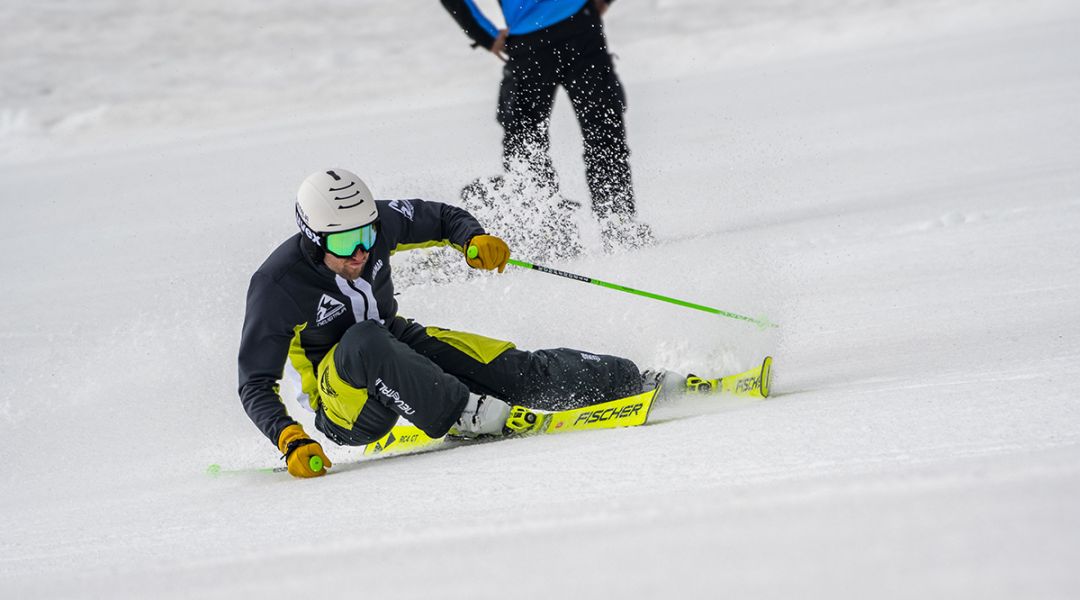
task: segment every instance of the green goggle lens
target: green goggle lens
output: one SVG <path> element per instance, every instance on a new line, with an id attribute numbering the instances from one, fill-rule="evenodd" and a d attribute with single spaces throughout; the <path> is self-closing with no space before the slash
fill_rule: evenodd
<path id="1" fill-rule="evenodd" d="M 366 251 L 370 251 L 376 241 L 376 229 L 374 224 L 369 224 L 359 228 L 346 231 L 325 234 L 325 249 L 333 255 L 342 258 L 350 258 L 359 247 Z"/>

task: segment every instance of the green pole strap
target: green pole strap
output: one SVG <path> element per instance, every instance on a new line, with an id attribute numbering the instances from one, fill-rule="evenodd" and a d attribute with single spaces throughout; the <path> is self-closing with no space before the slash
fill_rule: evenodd
<path id="1" fill-rule="evenodd" d="M 698 304 L 596 279 L 510 258 L 507 263 L 517 267 L 539 271 L 545 273 L 592 284 L 611 289 L 666 302 L 701 311 L 755 324 L 761 329 L 780 327 L 776 324 L 771 322 L 765 317 L 755 318 Z M 467 253 L 468 258 L 475 258 L 478 252 L 476 246 L 470 246 Z"/>

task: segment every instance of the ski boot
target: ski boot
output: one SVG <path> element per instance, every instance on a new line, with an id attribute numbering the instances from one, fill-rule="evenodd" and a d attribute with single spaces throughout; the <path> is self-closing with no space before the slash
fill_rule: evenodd
<path id="1" fill-rule="evenodd" d="M 454 438 L 475 438 L 501 435 L 505 424 L 510 413 L 510 407 L 505 402 L 485 395 L 470 394 L 469 400 L 459 418 L 450 429 L 447 435 Z"/>

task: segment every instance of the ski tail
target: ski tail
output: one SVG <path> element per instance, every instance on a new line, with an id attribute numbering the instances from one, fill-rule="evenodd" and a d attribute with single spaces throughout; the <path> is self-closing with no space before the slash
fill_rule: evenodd
<path id="1" fill-rule="evenodd" d="M 432 438 L 417 427 L 411 425 L 396 425 L 384 436 L 375 442 L 367 444 L 364 449 L 364 455 L 368 456 L 386 453 L 399 453 L 415 451 L 440 445 L 445 442 L 446 438 Z"/>
<path id="2" fill-rule="evenodd" d="M 761 365 L 739 374 L 713 379 L 708 379 L 690 375 L 686 379 L 686 391 L 693 393 L 709 393 L 720 392 L 743 396 L 762 398 L 768 398 L 771 392 L 771 382 L 772 356 L 766 356 Z"/>

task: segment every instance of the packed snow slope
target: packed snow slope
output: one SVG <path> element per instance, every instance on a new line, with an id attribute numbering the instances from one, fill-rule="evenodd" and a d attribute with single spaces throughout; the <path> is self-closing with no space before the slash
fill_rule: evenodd
<path id="1" fill-rule="evenodd" d="M 251 469 L 279 464 L 276 449 L 250 424 L 236 396 L 235 360 L 248 276 L 292 230 L 292 199 L 298 183 L 313 170 L 339 165 L 363 173 L 379 196 L 453 201 L 469 179 L 498 172 L 499 132 L 493 118 L 500 63 L 474 50 L 437 3 L 286 1 L 69 2 L 16 0 L 0 6 L 0 188 L 4 233 L 0 238 L 0 430 L 4 431 L 0 485 L 0 598 L 477 597 L 1074 598 L 1080 595 L 1080 301 L 1080 6 L 1073 2 L 824 0 L 616 2 L 608 16 L 609 37 L 630 96 L 629 131 L 640 210 L 663 240 L 646 250 L 605 255 L 587 227 L 590 252 L 560 268 L 778 322 L 768 333 L 743 323 L 532 272 L 474 276 L 441 257 L 427 274 L 416 257 L 396 256 L 402 313 L 421 321 L 513 340 L 525 348 L 567 346 L 624 355 L 642 364 L 711 374 L 746 369 L 768 352 L 776 357 L 775 397 L 762 402 L 688 400 L 659 409 L 654 424 L 641 428 L 507 441 L 413 456 L 360 461 L 356 451 L 325 445 L 336 465 L 328 477 L 307 481 L 260 472 L 210 478 L 206 465 Z M 553 126 L 555 158 L 569 196 L 585 199 L 579 137 L 565 97 L 558 98 Z M 314 432 L 306 415 L 289 399 L 290 411 Z"/>

